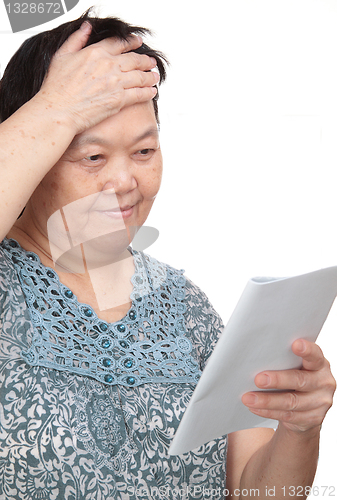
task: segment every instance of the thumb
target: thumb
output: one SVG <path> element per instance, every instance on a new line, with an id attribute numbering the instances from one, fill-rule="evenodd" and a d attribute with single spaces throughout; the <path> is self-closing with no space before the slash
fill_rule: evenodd
<path id="1" fill-rule="evenodd" d="M 71 34 L 68 39 L 67 39 L 56 53 L 55 55 L 60 56 L 64 55 L 64 54 L 76 52 L 80 50 L 84 47 L 87 42 L 92 30 L 92 25 L 88 21 L 84 21 L 78 30 Z"/>

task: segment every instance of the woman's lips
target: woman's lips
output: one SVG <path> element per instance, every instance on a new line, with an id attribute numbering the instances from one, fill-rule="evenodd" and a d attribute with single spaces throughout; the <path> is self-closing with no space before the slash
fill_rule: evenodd
<path id="1" fill-rule="evenodd" d="M 129 217 L 133 214 L 134 208 L 134 206 L 125 206 L 127 207 L 118 208 L 120 207 L 109 210 L 99 210 L 98 212 L 107 216 L 113 219 L 125 219 Z"/>

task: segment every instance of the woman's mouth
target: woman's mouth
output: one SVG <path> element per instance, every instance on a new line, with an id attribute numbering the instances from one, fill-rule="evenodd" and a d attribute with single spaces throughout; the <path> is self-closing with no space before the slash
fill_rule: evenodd
<path id="1" fill-rule="evenodd" d="M 124 207 L 119 207 L 111 209 L 105 210 L 99 210 L 99 213 L 103 214 L 113 219 L 125 219 L 129 217 L 133 214 L 134 208 L 134 206 L 126 206 Z"/>

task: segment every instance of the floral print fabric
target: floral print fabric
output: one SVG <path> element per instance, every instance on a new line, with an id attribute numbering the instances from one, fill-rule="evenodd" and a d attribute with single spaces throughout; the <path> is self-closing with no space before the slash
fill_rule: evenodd
<path id="1" fill-rule="evenodd" d="M 212 497 L 219 499 L 225 486 L 226 437 L 212 441 L 185 455 L 169 456 L 168 448 L 195 387 L 194 383 L 149 383 L 135 387 L 106 384 L 87 376 L 26 364 L 21 354 L 31 346 L 33 329 L 17 271 L 0 245 L 0 500 L 28 500 L 53 499 L 78 500 L 119 500 L 189 498 L 204 498 L 205 489 L 215 492 Z M 221 321 L 202 292 L 187 279 L 185 293 L 187 336 L 192 343 L 202 370 L 223 328 Z"/>

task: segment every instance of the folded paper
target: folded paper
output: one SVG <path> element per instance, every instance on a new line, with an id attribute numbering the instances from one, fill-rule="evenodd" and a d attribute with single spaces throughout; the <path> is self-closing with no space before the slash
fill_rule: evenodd
<path id="1" fill-rule="evenodd" d="M 291 349 L 292 343 L 299 338 L 315 341 L 328 315 L 337 294 L 337 267 L 331 267 L 303 275 L 289 278 L 254 278 L 249 281 L 199 381 L 169 449 L 169 453 L 175 455 L 187 452 L 213 439 L 238 430 L 257 427 L 277 427 L 277 421 L 263 418 L 253 414 L 241 403 L 241 398 L 244 393 L 258 390 L 254 383 L 254 378 L 259 372 L 267 370 L 281 370 L 301 367 L 301 358 L 294 355 Z"/>

